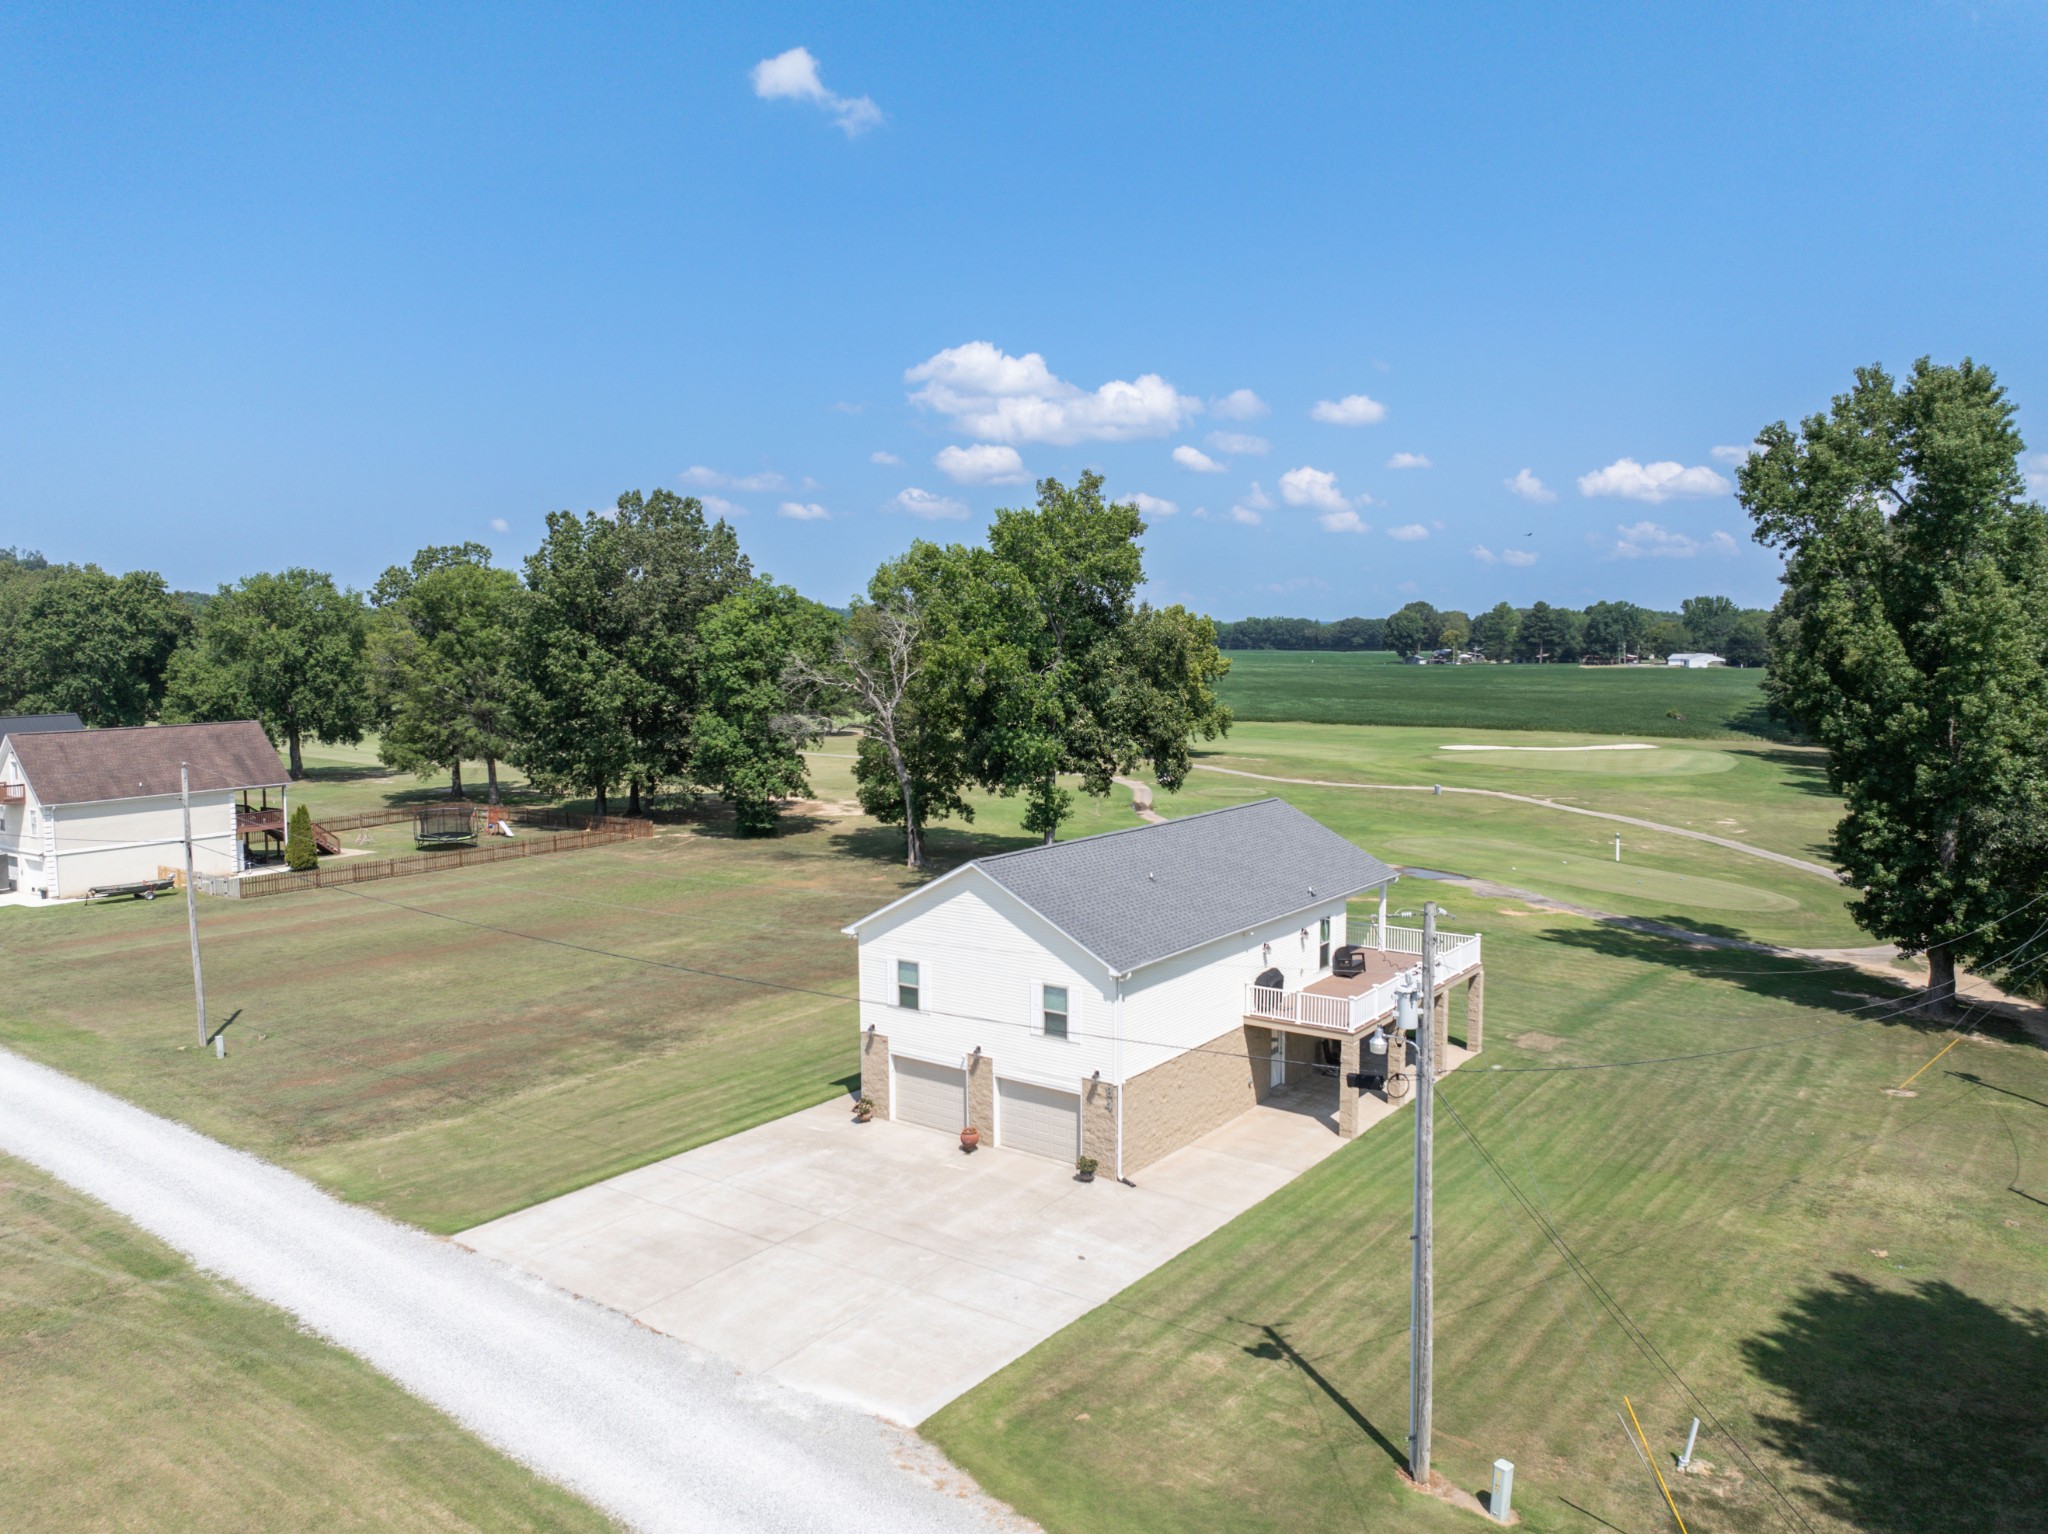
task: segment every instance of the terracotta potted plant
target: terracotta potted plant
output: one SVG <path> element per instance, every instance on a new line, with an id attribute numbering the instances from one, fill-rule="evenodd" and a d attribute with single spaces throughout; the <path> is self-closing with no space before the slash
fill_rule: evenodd
<path id="1" fill-rule="evenodd" d="M 963 1128 L 960 1137 L 961 1150 L 965 1153 L 972 1153 L 978 1146 L 982 1135 L 977 1127 L 971 1124 Z"/>
<path id="2" fill-rule="evenodd" d="M 1096 1158 L 1083 1155 L 1077 1158 L 1076 1163 L 1077 1180 L 1085 1183 L 1094 1181 L 1099 1164 Z"/>
<path id="3" fill-rule="evenodd" d="M 855 1105 L 853 1117 L 856 1123 L 866 1123 L 872 1120 L 876 1111 L 874 1102 L 870 1097 L 862 1096 Z"/>

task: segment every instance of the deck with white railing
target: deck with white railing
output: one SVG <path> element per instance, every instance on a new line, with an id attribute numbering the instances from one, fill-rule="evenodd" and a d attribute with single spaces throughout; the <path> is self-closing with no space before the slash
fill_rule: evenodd
<path id="1" fill-rule="evenodd" d="M 1368 961 L 1365 973 L 1357 977 L 1326 976 L 1299 990 L 1247 985 L 1244 1013 L 1248 1020 L 1283 1023 L 1333 1034 L 1356 1034 L 1379 1023 L 1394 1012 L 1399 993 L 1420 990 L 1423 934 L 1419 928 L 1385 927 L 1375 922 L 1366 925 L 1362 942 Z M 1481 937 L 1440 931 L 1435 936 L 1435 980 L 1440 987 L 1478 968 L 1481 962 Z"/>

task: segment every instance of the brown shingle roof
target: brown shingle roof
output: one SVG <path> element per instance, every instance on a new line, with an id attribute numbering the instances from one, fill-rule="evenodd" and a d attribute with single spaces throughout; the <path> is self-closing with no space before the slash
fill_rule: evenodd
<path id="1" fill-rule="evenodd" d="M 41 803 L 50 806 L 179 793 L 179 764 L 188 763 L 193 791 L 282 786 L 289 776 L 259 724 L 253 721 L 21 734 L 9 738 L 25 778 Z"/>

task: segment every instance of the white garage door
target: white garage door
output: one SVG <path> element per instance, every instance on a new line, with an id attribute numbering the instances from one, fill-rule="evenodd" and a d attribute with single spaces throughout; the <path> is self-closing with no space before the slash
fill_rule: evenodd
<path id="1" fill-rule="evenodd" d="M 1077 1093 L 1062 1092 L 1019 1081 L 999 1080 L 999 1141 L 1004 1146 L 1071 1162 L 1079 1154 L 1080 1126 L 1080 1101 Z"/>
<path id="2" fill-rule="evenodd" d="M 895 1060 L 892 1105 L 894 1119 L 956 1133 L 965 1125 L 965 1078 L 962 1068 L 937 1065 L 913 1059 L 900 1057 Z"/>

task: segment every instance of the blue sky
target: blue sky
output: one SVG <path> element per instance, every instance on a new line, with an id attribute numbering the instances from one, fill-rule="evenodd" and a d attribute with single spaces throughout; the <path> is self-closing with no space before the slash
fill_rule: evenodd
<path id="1" fill-rule="evenodd" d="M 2032 424 L 2047 409 L 2048 13 L 2039 4 L 1797 6 L 855 7 L 105 9 L 17 4 L 0 16 L 0 540 L 204 587 L 255 569 L 312 563 L 360 586 L 423 543 L 479 538 L 516 563 L 550 509 L 607 506 L 623 488 L 665 485 L 727 503 L 756 566 L 835 602 L 913 537 L 975 537 L 992 508 L 1029 498 L 1031 477 L 1101 468 L 1114 494 L 1148 496 L 1151 594 L 1215 613 L 1379 614 L 1418 594 L 1446 607 L 1622 596 L 1661 606 L 1703 590 L 1769 603 L 1777 575 L 1725 488 L 1757 426 L 1820 408 L 1862 362 L 1974 356 L 1998 369 Z"/>

